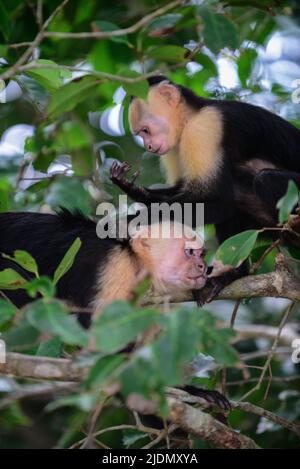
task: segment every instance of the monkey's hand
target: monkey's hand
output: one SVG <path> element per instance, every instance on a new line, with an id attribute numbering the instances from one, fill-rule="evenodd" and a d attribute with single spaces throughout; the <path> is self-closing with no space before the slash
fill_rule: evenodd
<path id="1" fill-rule="evenodd" d="M 208 279 L 207 285 L 210 287 L 208 292 L 206 293 L 205 298 L 205 302 L 208 303 L 212 301 L 218 296 L 221 291 L 228 283 L 227 278 L 223 278 L 222 276 L 218 277 L 213 277 Z"/>
<path id="2" fill-rule="evenodd" d="M 197 304 L 197 306 L 202 307 L 206 303 L 213 301 L 217 297 L 220 292 L 226 285 L 222 277 L 214 277 L 212 278 L 208 278 L 204 288 L 196 290 L 192 290 L 193 299 Z"/>
<path id="3" fill-rule="evenodd" d="M 208 390 L 194 386 L 187 385 L 182 388 L 182 389 L 192 395 L 200 397 L 206 400 L 209 404 L 218 406 L 221 410 L 227 411 L 231 410 L 231 405 L 229 401 L 226 396 L 215 390 Z"/>
<path id="4" fill-rule="evenodd" d="M 121 164 L 115 161 L 111 166 L 110 171 L 110 180 L 126 192 L 134 188 L 135 190 L 138 189 L 143 190 L 143 188 L 138 188 L 134 183 L 136 179 L 139 175 L 139 171 L 136 171 L 130 179 L 126 178 L 128 174 L 131 169 L 131 165 L 127 163 L 123 163 Z"/>

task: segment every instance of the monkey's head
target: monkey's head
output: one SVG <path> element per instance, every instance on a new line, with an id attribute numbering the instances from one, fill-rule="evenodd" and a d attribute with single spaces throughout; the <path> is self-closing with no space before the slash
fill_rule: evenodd
<path id="1" fill-rule="evenodd" d="M 182 102 L 180 89 L 173 83 L 164 80 L 151 86 L 146 100 L 138 98 L 133 98 L 129 108 L 129 121 L 132 133 L 143 138 L 144 145 L 146 150 L 159 155 L 163 155 L 176 148 L 179 143 L 182 126 Z"/>
<path id="2" fill-rule="evenodd" d="M 204 257 L 206 250 L 202 238 L 191 229 L 178 223 L 170 222 L 167 226 L 163 223 L 143 227 L 132 236 L 131 245 L 133 250 L 151 275 L 155 292 L 161 294 L 163 293 L 182 292 L 193 289 L 201 289 L 205 285 L 207 278 L 207 267 Z"/>

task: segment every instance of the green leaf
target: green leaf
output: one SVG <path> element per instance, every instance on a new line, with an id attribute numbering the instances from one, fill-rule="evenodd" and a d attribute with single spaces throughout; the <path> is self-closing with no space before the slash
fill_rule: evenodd
<path id="1" fill-rule="evenodd" d="M 136 430 L 135 430 L 128 429 L 123 431 L 123 443 L 127 450 L 130 446 L 131 447 L 137 442 L 146 438 L 149 438 L 149 435 Z"/>
<path id="2" fill-rule="evenodd" d="M 33 166 L 36 171 L 41 171 L 39 172 L 48 173 L 48 169 L 52 162 L 56 159 L 57 155 L 55 152 L 51 152 L 47 153 L 43 152 L 38 153 L 33 162 Z M 45 181 L 41 181 L 39 182 L 43 182 Z"/>
<path id="3" fill-rule="evenodd" d="M 5 255 L 7 254 L 2 254 L 3 257 L 7 259 L 11 260 L 16 263 L 29 272 L 33 273 L 37 278 L 39 275 L 38 271 L 38 267 L 35 260 L 28 252 L 21 250 L 15 250 L 13 256 Z"/>
<path id="4" fill-rule="evenodd" d="M 28 306 L 26 309 L 26 316 L 30 324 L 41 332 L 51 333 L 59 338 L 67 344 L 71 345 L 86 346 L 87 344 L 87 332 L 80 326 L 75 317 L 70 315 L 62 303 L 56 300 L 48 301 L 42 299 L 36 301 Z"/>
<path id="5" fill-rule="evenodd" d="M 97 348 L 104 352 L 111 352 L 116 351 L 122 348 L 136 337 L 138 334 L 154 324 L 158 314 L 156 310 L 152 309 L 142 309 L 136 310 L 125 302 L 117 301 L 107 306 L 94 323 L 92 327 L 91 334 L 95 337 Z"/>
<path id="6" fill-rule="evenodd" d="M 166 46 L 161 46 L 151 49 L 147 51 L 147 55 L 152 58 L 158 61 L 168 62 L 175 63 L 180 63 L 184 61 L 187 55 L 190 51 L 187 49 L 179 46 L 173 45 Z"/>
<path id="7" fill-rule="evenodd" d="M 84 100 L 95 92 L 95 87 L 98 83 L 98 80 L 91 76 L 87 76 L 78 81 L 69 83 L 61 87 L 54 92 L 51 96 L 48 108 L 48 114 L 51 119 L 53 119 L 64 113 L 74 109 L 77 104 Z"/>
<path id="8" fill-rule="evenodd" d="M 159 35 L 165 31 L 172 30 L 175 26 L 183 17 L 183 15 L 179 13 L 169 13 L 154 19 L 147 25 L 146 25 L 145 29 L 149 32 L 151 36 L 154 36 Z"/>
<path id="9" fill-rule="evenodd" d="M 65 406 L 69 406 L 73 407 L 75 406 L 85 413 L 90 412 L 95 406 L 95 405 L 99 403 L 99 396 L 94 394 L 88 393 L 82 393 L 78 394 L 65 397 L 62 397 L 51 402 L 46 406 L 46 411 L 50 412 Z"/>
<path id="10" fill-rule="evenodd" d="M 142 99 L 146 99 L 149 89 L 149 85 L 147 81 L 148 80 L 144 80 L 134 83 L 127 83 L 123 82 L 122 85 L 127 94 L 131 96 L 135 96 Z M 142 75 L 134 71 L 126 69 L 127 70 L 121 70 L 120 73 L 122 76 L 130 78 L 136 78 Z"/>
<path id="11" fill-rule="evenodd" d="M 248 230 L 243 232 L 229 238 L 219 247 L 216 253 L 216 264 L 218 269 L 219 263 L 225 266 L 229 266 L 236 267 L 240 265 L 250 254 L 255 244 L 259 232 L 256 230 Z"/>
<path id="12" fill-rule="evenodd" d="M 8 178 L 1 178 L 0 181 L 0 212 L 5 212 L 9 210 L 10 200 L 10 196 L 13 192 L 13 189 L 11 184 Z M 1 159 L 1 154 L 0 157 Z"/>
<path id="13" fill-rule="evenodd" d="M 210 57 L 205 54 L 199 51 L 193 59 L 193 60 L 203 66 L 203 68 L 206 72 L 208 71 L 211 73 L 208 75 L 213 76 L 217 76 L 218 74 L 218 70 L 216 65 Z"/>
<path id="14" fill-rule="evenodd" d="M 31 347 L 35 347 L 38 343 L 39 333 L 36 329 L 29 324 L 27 318 L 21 318 L 19 322 L 10 329 L 3 334 L 4 339 L 9 350 L 12 351 L 20 351 L 27 350 Z"/>
<path id="15" fill-rule="evenodd" d="M 247 87 L 247 81 L 249 78 L 257 57 L 257 51 L 254 49 L 249 48 L 241 52 L 241 53 L 239 58 L 237 62 L 238 68 L 238 72 L 239 78 L 243 87 Z"/>
<path id="16" fill-rule="evenodd" d="M 236 352 L 229 342 L 235 336 L 235 332 L 231 329 L 226 328 L 222 329 L 217 329 L 216 327 L 212 327 L 206 324 L 201 324 L 199 328 L 200 340 L 202 344 L 202 349 L 204 353 L 213 357 L 215 361 L 221 364 L 228 366 L 232 366 L 236 363 L 238 356 Z M 205 312 L 209 314 L 211 313 Z"/>
<path id="17" fill-rule="evenodd" d="M 33 68 L 31 71 L 30 69 L 26 71 L 27 75 L 34 79 L 47 90 L 51 92 L 63 86 L 63 78 L 72 78 L 72 73 L 67 70 L 59 69 L 47 68 L 47 65 L 55 65 L 59 67 L 56 63 L 50 60 L 40 59 L 35 62 L 36 63 L 46 67 L 44 68 Z"/>
<path id="18" fill-rule="evenodd" d="M 55 285 L 56 285 L 62 276 L 65 275 L 72 266 L 74 262 L 76 256 L 82 244 L 80 238 L 77 237 L 72 244 L 64 256 L 62 260 L 55 271 L 53 280 L 54 284 Z"/>
<path id="19" fill-rule="evenodd" d="M 86 188 L 83 186 L 82 181 L 77 178 L 64 176 L 56 176 L 45 196 L 44 202 L 50 206 L 54 211 L 59 210 L 61 206 L 71 211 L 78 210 L 87 216 L 91 214 L 91 205 L 90 207 L 91 198 Z"/>
<path id="20" fill-rule="evenodd" d="M 280 223 L 283 223 L 287 221 L 292 211 L 295 206 L 299 201 L 299 190 L 297 186 L 294 181 L 290 180 L 288 184 L 287 192 L 286 193 L 278 202 L 276 207 L 279 209 L 279 219 Z"/>
<path id="21" fill-rule="evenodd" d="M 93 170 L 93 157 L 91 152 L 84 152 L 82 151 L 78 152 L 73 151 L 75 152 L 72 155 L 72 167 L 74 171 L 77 176 L 88 176 L 92 174 Z"/>
<path id="22" fill-rule="evenodd" d="M 14 270 L 10 268 L 7 268 L 0 272 L 0 289 L 7 290 L 15 290 L 20 288 L 24 288 L 27 284 L 27 280 L 22 277 L 19 273 Z"/>
<path id="23" fill-rule="evenodd" d="M 97 20 L 93 22 L 94 26 L 95 24 L 96 30 L 105 32 L 108 31 L 108 32 L 118 30 L 121 28 L 115 24 L 108 21 L 101 20 Z M 132 46 L 126 34 L 125 34 L 121 36 L 113 36 L 109 38 L 108 39 L 116 43 L 121 43 L 126 45 L 132 47 Z"/>
<path id="24" fill-rule="evenodd" d="M 197 353 L 199 342 L 199 335 L 197 325 L 198 313 L 196 315 L 194 310 L 190 310 L 187 308 L 181 308 L 166 317 L 165 328 L 164 334 L 153 344 L 152 351 L 156 369 L 162 381 L 167 385 L 174 386 L 182 382 L 188 362 L 194 358 Z"/>
<path id="25" fill-rule="evenodd" d="M 101 385 L 105 380 L 109 379 L 114 371 L 124 362 L 125 358 L 125 354 L 118 354 L 116 355 L 103 357 L 98 360 L 91 369 L 85 382 L 86 387 L 89 389 L 92 387 L 97 387 Z"/>
<path id="26" fill-rule="evenodd" d="M 53 281 L 49 278 L 45 276 L 41 276 L 43 277 L 35 278 L 28 282 L 25 288 L 28 294 L 31 298 L 35 298 L 39 292 L 43 297 L 47 298 L 50 298 L 55 296 L 56 290 Z"/>
<path id="27" fill-rule="evenodd" d="M 62 342 L 60 338 L 58 337 L 54 337 L 42 343 L 41 343 L 38 348 L 36 355 L 41 356 L 55 357 L 59 357 L 61 356 L 62 346 Z"/>
<path id="28" fill-rule="evenodd" d="M 199 6 L 198 9 L 199 13 L 202 17 L 204 22 L 204 29 L 203 36 L 205 44 L 210 50 L 216 54 L 220 52 L 220 50 L 226 47 L 235 50 L 238 46 L 238 38 L 236 29 L 234 25 L 223 15 L 215 13 L 209 8 L 205 6 Z"/>
<path id="29" fill-rule="evenodd" d="M 17 308 L 11 303 L 10 302 L 0 298 L 0 327 L 1 327 L 11 319 L 13 318 L 17 311 Z"/>
<path id="30" fill-rule="evenodd" d="M 3 2 L 0 2 L 0 30 L 2 33 L 6 41 L 8 41 L 11 31 L 11 24 L 12 24 L 8 14 L 3 4 Z"/>

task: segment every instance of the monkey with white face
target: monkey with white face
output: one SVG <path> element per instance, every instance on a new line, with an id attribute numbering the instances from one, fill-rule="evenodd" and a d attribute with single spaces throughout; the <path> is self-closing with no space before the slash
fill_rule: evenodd
<path id="1" fill-rule="evenodd" d="M 278 220 L 277 202 L 285 194 L 290 178 L 300 187 L 300 130 L 282 118 L 262 108 L 242 102 L 201 98 L 184 86 L 175 84 L 162 75 L 149 78 L 150 89 L 146 100 L 133 97 L 129 109 L 129 120 L 132 133 L 142 137 L 146 150 L 159 156 L 166 175 L 166 181 L 172 186 L 158 189 L 138 186 L 135 182 L 138 172 L 131 180 L 126 177 L 131 167 L 126 164 L 113 164 L 111 170 L 111 180 L 127 193 L 134 200 L 149 205 L 154 202 L 181 203 L 193 203 L 193 223 L 196 223 L 197 203 L 204 203 L 204 223 L 215 224 L 217 236 L 219 243 L 244 230 L 277 226 Z M 245 264 L 212 280 L 213 288 L 207 299 L 211 300 L 226 284 L 248 272 Z M 292 243 L 299 245 L 299 238 Z"/>
<path id="2" fill-rule="evenodd" d="M 34 213 L 0 213 L 0 271 L 9 267 L 15 269 L 24 277 L 29 279 L 33 276 L 12 261 L 1 256 L 1 252 L 11 256 L 15 250 L 26 250 L 36 259 L 40 274 L 51 277 L 66 251 L 78 236 L 81 240 L 81 247 L 70 270 L 61 278 L 57 285 L 57 293 L 58 297 L 79 308 L 89 308 L 97 315 L 105 305 L 115 300 L 129 300 L 134 289 L 143 278 L 150 277 L 153 294 L 183 294 L 195 288 L 202 288 L 205 284 L 207 276 L 207 267 L 204 259 L 205 249 L 202 239 L 189 228 L 175 223 L 168 225 L 164 223 L 143 227 L 123 241 L 111 238 L 99 239 L 96 232 L 96 222 L 65 211 L 58 215 Z M 24 290 L 5 291 L 5 293 L 18 308 L 33 300 L 27 296 Z"/>

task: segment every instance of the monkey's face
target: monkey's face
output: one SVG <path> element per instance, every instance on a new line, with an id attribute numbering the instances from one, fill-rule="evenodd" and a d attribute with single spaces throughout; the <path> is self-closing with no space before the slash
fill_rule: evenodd
<path id="1" fill-rule="evenodd" d="M 153 246 L 151 254 L 156 265 L 155 272 L 156 283 L 165 291 L 200 289 L 204 287 L 207 279 L 207 266 L 204 259 L 205 253 L 205 248 L 196 241 L 192 241 L 182 238 L 177 239 L 162 240 L 161 245 Z"/>
<path id="2" fill-rule="evenodd" d="M 207 266 L 204 258 L 206 251 L 201 238 L 196 235 L 187 237 L 183 234 L 182 236 L 174 235 L 174 230 L 168 238 L 162 236 L 162 231 L 156 234 L 152 232 L 152 237 L 148 236 L 149 232 L 147 227 L 134 237 L 132 245 L 133 249 L 142 261 L 147 270 L 152 276 L 155 291 L 159 293 L 169 293 L 181 291 L 182 292 L 193 289 L 200 289 L 204 287 L 207 279 Z M 158 230 L 163 230 L 160 225 L 156 225 Z"/>
<path id="3" fill-rule="evenodd" d="M 129 120 L 132 132 L 136 135 L 142 137 L 144 144 L 146 150 L 159 155 L 163 155 L 176 148 L 179 140 L 179 121 L 177 113 L 178 100 L 167 92 L 166 88 L 172 85 L 161 85 L 150 90 L 147 101 L 139 99 L 134 99 L 130 106 L 129 113 Z"/>

